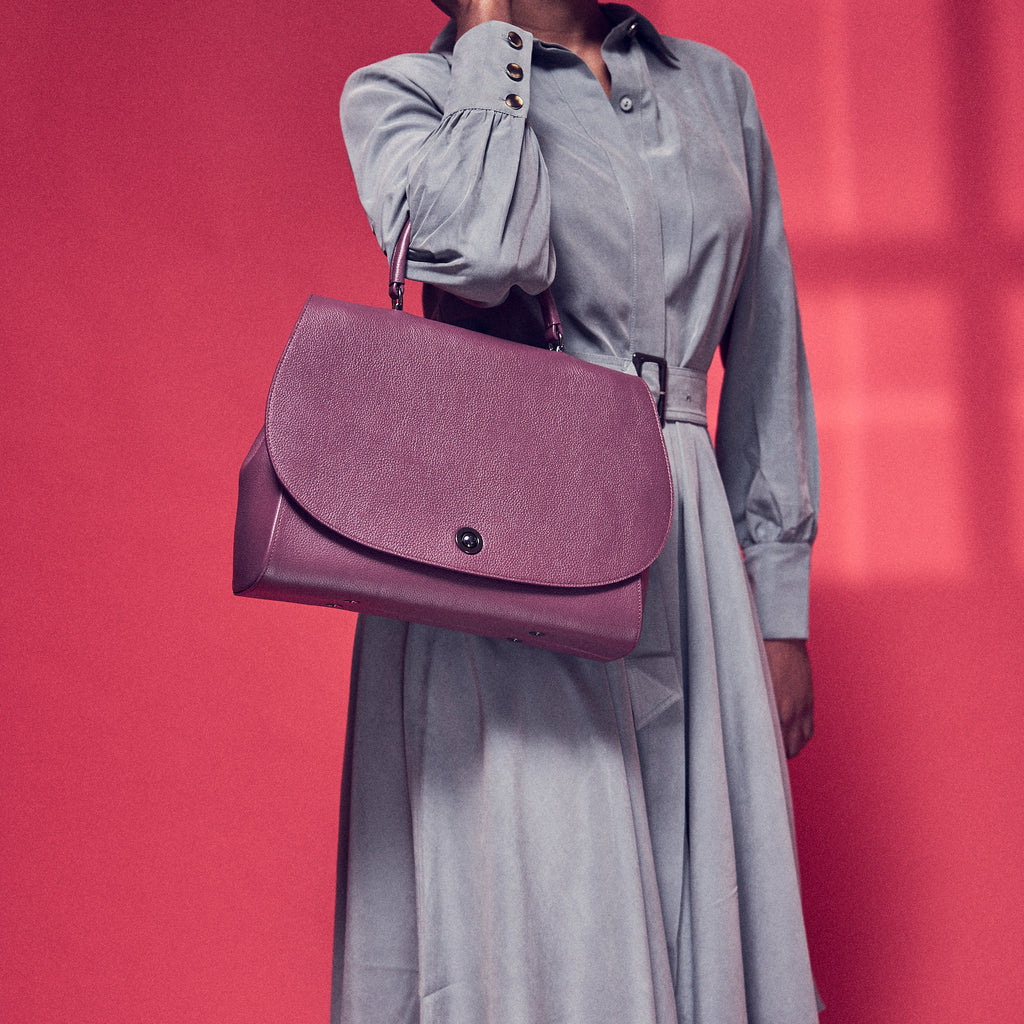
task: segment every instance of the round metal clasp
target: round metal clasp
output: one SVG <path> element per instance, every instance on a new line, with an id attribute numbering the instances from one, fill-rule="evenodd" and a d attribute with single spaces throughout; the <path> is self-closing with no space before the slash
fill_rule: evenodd
<path id="1" fill-rule="evenodd" d="M 480 552 L 484 545 L 483 539 L 480 533 L 472 527 L 463 527 L 456 531 L 456 545 L 466 554 L 474 555 Z"/>

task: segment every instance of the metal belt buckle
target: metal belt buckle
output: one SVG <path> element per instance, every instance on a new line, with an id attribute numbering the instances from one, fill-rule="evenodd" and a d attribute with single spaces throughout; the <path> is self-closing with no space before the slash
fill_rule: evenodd
<path id="1" fill-rule="evenodd" d="M 655 364 L 658 368 L 658 394 L 656 404 L 660 423 L 663 428 L 666 422 L 665 418 L 667 395 L 668 369 L 667 362 L 665 358 L 642 353 L 636 353 L 631 357 L 637 375 L 643 378 L 643 370 L 646 364 Z"/>

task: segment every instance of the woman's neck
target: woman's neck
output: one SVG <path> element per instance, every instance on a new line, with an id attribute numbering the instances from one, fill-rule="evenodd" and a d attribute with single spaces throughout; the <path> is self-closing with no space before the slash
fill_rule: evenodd
<path id="1" fill-rule="evenodd" d="M 489 20 L 507 21 L 519 26 L 544 42 L 558 44 L 577 52 L 588 47 L 600 47 L 609 27 L 597 0 L 434 0 L 435 4 L 456 20 L 459 36 L 476 25 Z"/>
<path id="2" fill-rule="evenodd" d="M 602 45 L 610 26 L 596 0 L 434 0 L 435 4 L 456 20 L 458 37 L 486 20 L 511 21 L 541 41 L 562 46 L 574 52 L 590 68 L 606 94 L 610 94 L 611 80 L 602 55 Z"/>
<path id="3" fill-rule="evenodd" d="M 511 0 L 513 21 L 542 41 L 559 45 L 575 51 L 601 45 L 608 31 L 608 23 L 596 0 Z"/>

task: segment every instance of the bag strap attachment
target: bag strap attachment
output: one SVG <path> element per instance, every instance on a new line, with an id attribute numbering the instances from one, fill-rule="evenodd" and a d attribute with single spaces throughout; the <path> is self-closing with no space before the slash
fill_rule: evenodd
<path id="1" fill-rule="evenodd" d="M 389 262 L 389 295 L 392 301 L 392 309 L 402 311 L 404 302 L 404 292 L 408 253 L 411 236 L 411 221 L 407 218 L 397 241 Z"/>
<path id="2" fill-rule="evenodd" d="M 411 221 L 407 219 L 400 233 L 389 262 L 389 293 L 393 310 L 402 310 L 404 305 L 404 294 L 407 265 L 411 236 Z M 561 351 L 563 334 L 560 317 L 550 289 L 545 289 L 537 298 L 540 305 L 545 327 L 545 338 L 548 348 L 553 351 Z"/>

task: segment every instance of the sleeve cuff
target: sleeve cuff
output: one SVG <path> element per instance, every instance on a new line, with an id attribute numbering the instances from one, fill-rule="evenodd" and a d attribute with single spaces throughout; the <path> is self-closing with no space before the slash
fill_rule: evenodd
<path id="1" fill-rule="evenodd" d="M 745 552 L 745 566 L 752 590 L 763 637 L 767 639 L 808 638 L 808 605 L 811 545 L 801 543 L 765 543 L 750 546 Z"/>
<path id="2" fill-rule="evenodd" d="M 482 109 L 525 118 L 529 108 L 533 35 L 511 24 L 498 21 L 489 21 L 473 27 L 459 39 L 453 48 L 451 79 L 445 106 L 445 115 L 467 109 Z"/>

